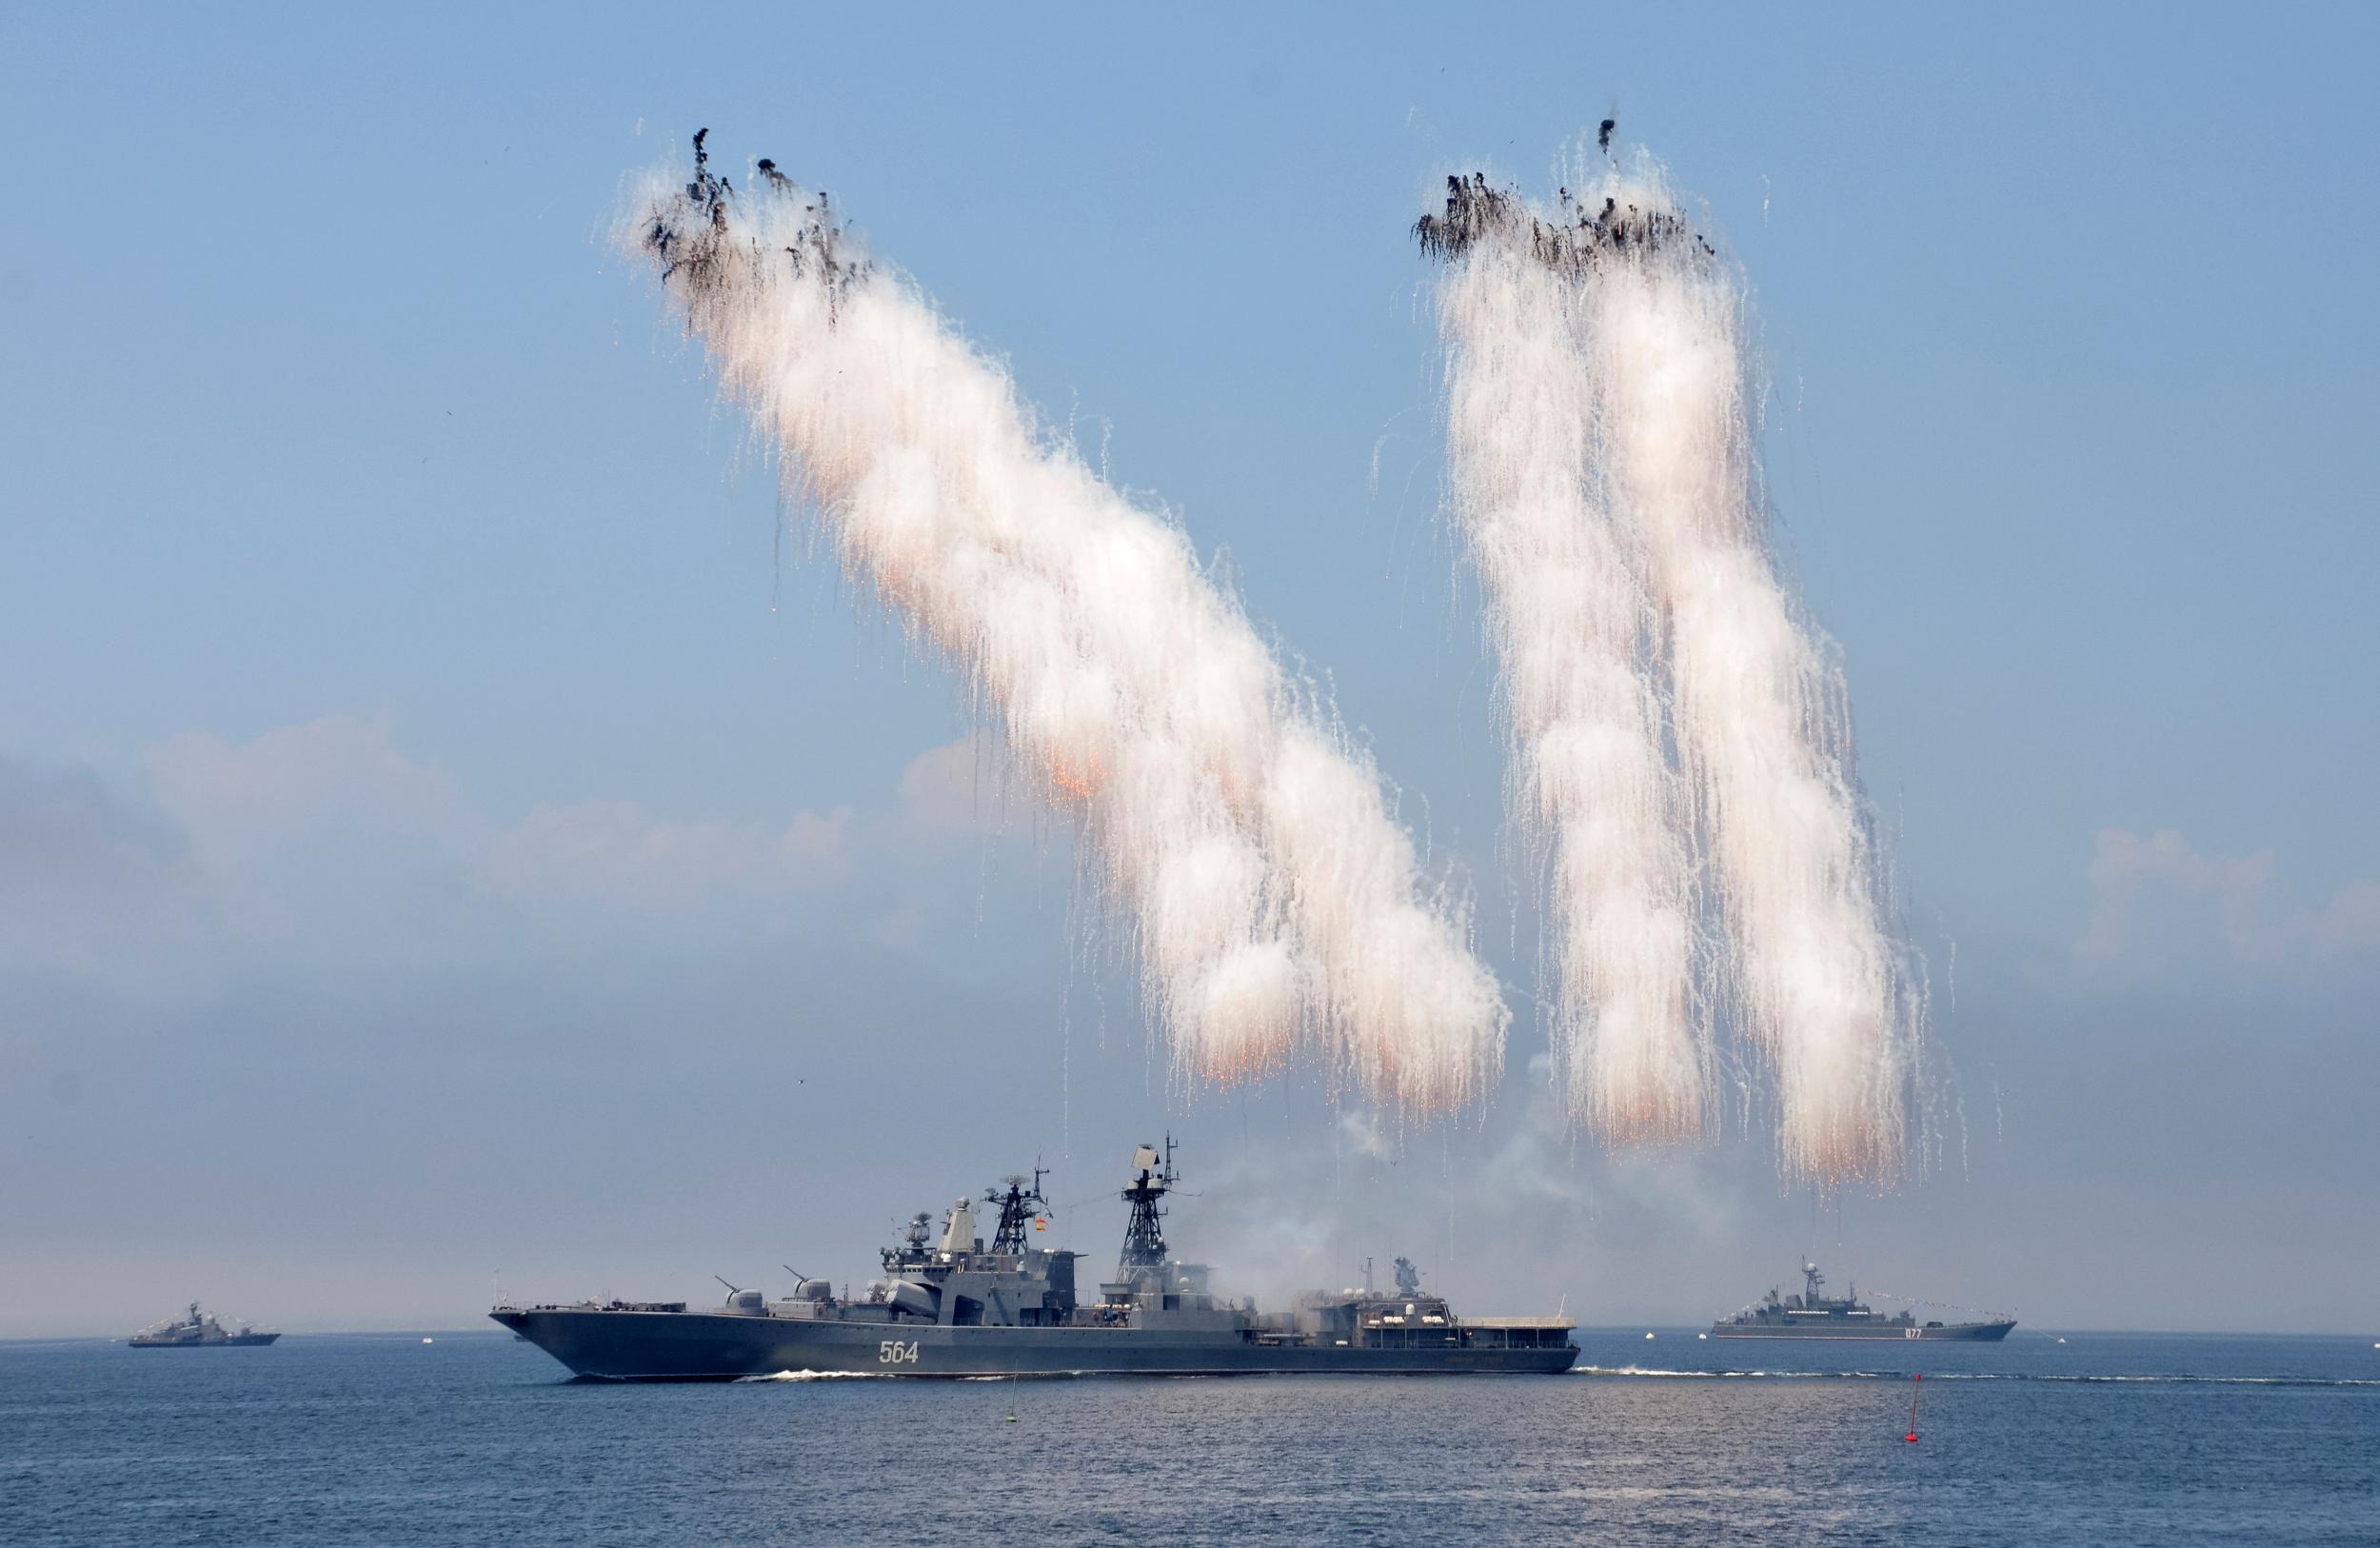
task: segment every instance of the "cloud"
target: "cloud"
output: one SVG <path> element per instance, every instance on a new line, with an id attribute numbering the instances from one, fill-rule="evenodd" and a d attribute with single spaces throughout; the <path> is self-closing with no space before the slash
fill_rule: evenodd
<path id="1" fill-rule="evenodd" d="M 519 824 L 497 835 L 477 869 L 488 889 L 506 898 L 672 909 L 701 901 L 751 901 L 825 889 L 848 871 L 855 812 L 847 805 L 824 815 L 804 809 L 784 825 L 658 820 L 634 802 L 599 799 L 565 807 L 538 807 Z"/>
<path id="2" fill-rule="evenodd" d="M 198 854 L 213 867 L 264 866 L 297 847 L 312 846 L 335 835 L 397 838 L 410 844 L 430 839 L 443 850 L 461 854 L 481 840 L 486 824 L 471 812 L 458 783 L 442 771 L 413 761 L 391 744 L 392 719 L 385 712 L 369 719 L 339 714 L 268 732 L 238 744 L 208 731 L 184 732 L 150 749 L 144 760 L 159 806 L 188 832 Z"/>
<path id="3" fill-rule="evenodd" d="M 625 799 L 541 805 L 508 824 L 482 810 L 454 775 L 400 748 L 390 717 L 334 714 L 237 742 L 205 730 L 181 733 L 148 750 L 143 791 L 128 798 L 88 770 L 52 771 L 0 759 L 0 966 L 142 979 L 153 989 L 217 979 L 245 961 L 338 965 L 485 960 L 518 948 L 524 933 L 562 944 L 695 932 L 711 941 L 781 936 L 794 916 L 822 916 L 843 904 L 858 852 L 895 832 L 961 821 L 947 790 L 959 752 L 937 747 L 911 764 L 894 818 L 871 832 L 851 805 L 757 822 L 664 815 Z"/>
<path id="4" fill-rule="evenodd" d="M 926 841 L 952 834 L 987 835 L 1004 832 L 1013 814 L 1005 761 L 985 735 L 972 735 L 925 750 L 907 764 L 898 786 L 900 814 L 911 838 Z"/>
<path id="5" fill-rule="evenodd" d="M 51 769 L 0 757 L 0 964 L 56 964 L 74 971 L 94 971 L 109 963 L 112 943 L 128 928 L 177 931 L 187 928 L 197 889 L 182 838 L 169 822 L 121 800 L 88 769 Z"/>
<path id="6" fill-rule="evenodd" d="M 1046 878 L 1068 875 L 1070 829 L 1035 798 L 1019 799 L 1010 781 L 1009 763 L 991 731 L 982 731 L 924 750 L 907 763 L 897 784 L 897 803 L 877 836 L 887 854 L 910 865 L 948 867 L 963 853 L 974 879 L 963 897 L 977 902 L 959 917 L 982 924 L 981 899 L 992 875 L 1004 869 L 1038 870 Z M 921 951 L 955 923 L 948 898 L 914 890 L 888 902 L 872 934 L 877 943 L 903 951 Z"/>
<path id="7" fill-rule="evenodd" d="M 236 743 L 206 730 L 182 733 L 149 749 L 142 760 L 152 801 L 182 837 L 209 905 L 236 940 L 327 943 L 337 936 L 387 935 L 415 914 L 438 918 L 438 903 L 470 892 L 469 871 L 493 836 L 494 824 L 472 806 L 458 782 L 442 770 L 411 759 L 393 745 L 391 718 L 385 713 L 371 718 L 335 714 Z"/>
<path id="8" fill-rule="evenodd" d="M 153 888 L 180 863 L 179 843 L 169 825 L 136 811 L 119 800 L 88 769 L 50 770 L 14 760 L 0 759 L 0 906 L 75 903 L 110 904 Z"/>
<path id="9" fill-rule="evenodd" d="M 2202 856 L 2171 828 L 2145 838 L 2127 829 L 2110 827 L 2099 832 L 2088 873 L 2095 899 L 2089 929 L 2073 949 L 2082 963 L 2109 965 L 2194 951 L 2211 933 L 2218 953 L 2238 966 L 2275 970 L 2317 958 L 2335 958 L 2380 951 L 2380 881 L 2351 880 L 2319 906 L 2301 905 L 2284 886 L 2272 850 L 2236 857 Z"/>

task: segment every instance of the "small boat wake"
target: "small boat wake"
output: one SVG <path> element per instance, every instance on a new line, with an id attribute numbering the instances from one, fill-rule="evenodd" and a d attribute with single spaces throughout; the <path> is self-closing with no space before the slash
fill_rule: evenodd
<path id="1" fill-rule="evenodd" d="M 1996 1381 L 2071 1384 L 2167 1384 L 2312 1388 L 2380 1388 L 2380 1379 L 2222 1376 L 2183 1373 L 2149 1374 L 2103 1374 L 1928 1371 L 1925 1379 L 1939 1381 Z M 1685 1371 L 1629 1366 L 1613 1367 L 1583 1365 L 1574 1368 L 1573 1375 L 1612 1379 L 1659 1379 L 1724 1380 L 1776 1379 L 1785 1380 L 1902 1381 L 1913 1373 L 1854 1370 L 1830 1371 Z"/>

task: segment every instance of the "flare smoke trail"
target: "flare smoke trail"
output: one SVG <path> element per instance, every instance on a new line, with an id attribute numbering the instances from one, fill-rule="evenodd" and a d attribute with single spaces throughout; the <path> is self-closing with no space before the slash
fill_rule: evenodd
<path id="1" fill-rule="evenodd" d="M 1775 1077 L 1781 1158 L 1789 1172 L 1824 1180 L 1892 1178 L 1901 1169 L 1920 1004 L 1896 941 L 1852 762 L 1848 696 L 1820 638 L 1797 615 L 1769 545 L 1754 437 L 1746 304 L 1736 272 L 1693 227 L 1656 163 L 1600 169 L 1591 191 L 1541 211 L 1478 175 L 1450 180 L 1445 210 L 1417 225 L 1423 249 L 1445 260 L 1439 316 L 1448 349 L 1454 502 L 1478 558 L 1504 669 L 1524 827 L 1553 844 L 1553 920 L 1562 934 L 1557 1027 L 1574 1116 L 1621 1139 L 1693 1133 L 1713 1062 L 1681 947 L 1698 883 L 1726 932 L 1706 999 L 1727 1004 Z M 1514 420 L 1559 433 L 1526 440 Z"/>
<path id="2" fill-rule="evenodd" d="M 1567 278 L 1500 230 L 1451 264 L 1438 293 L 1446 351 L 1452 508 L 1483 582 L 1490 639 L 1502 669 L 1497 698 L 1512 742 L 1509 804 L 1533 863 L 1546 872 L 1554 989 L 1549 1008 L 1557 1081 L 1573 1115 L 1614 1141 L 1683 1140 L 1702 1133 L 1709 1041 L 1696 1026 L 1690 989 L 1690 858 L 1678 835 L 1676 783 L 1668 767 L 1660 698 L 1641 664 L 1656 622 L 1640 562 L 1590 472 L 1593 402 L 1573 344 L 1574 288 Z M 1455 184 L 1456 206 L 1480 197 L 1477 184 Z"/>
<path id="3" fill-rule="evenodd" d="M 655 172 L 633 193 L 619 243 L 653 264 L 723 383 L 782 453 L 788 492 L 816 510 L 849 576 L 866 581 L 912 637 L 968 671 L 1028 781 L 1079 818 L 1103 897 L 1133 921 L 1145 999 L 1183 1074 L 1227 1082 L 1275 1069 L 1306 1039 L 1368 1096 L 1417 1109 L 1449 1109 L 1482 1096 L 1499 1068 L 1508 1016 L 1494 977 L 1468 949 L 1466 908 L 1422 884 L 1412 842 L 1389 812 L 1377 774 L 1276 663 L 1235 601 L 1203 572 L 1186 537 L 1107 488 L 1068 448 L 1044 441 L 1006 375 L 946 327 L 909 280 L 863 262 L 827 207 L 763 162 L 763 186 L 744 196 L 712 172 L 699 133 L 693 180 Z"/>

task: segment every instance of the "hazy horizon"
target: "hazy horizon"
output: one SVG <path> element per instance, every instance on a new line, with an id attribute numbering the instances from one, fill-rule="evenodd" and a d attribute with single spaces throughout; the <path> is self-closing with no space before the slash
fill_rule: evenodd
<path id="1" fill-rule="evenodd" d="M 1835 1284 L 2016 1314 L 2023 1330 L 2380 1333 L 2380 1023 L 2378 526 L 2351 446 L 2375 407 L 2358 66 L 2380 23 L 2342 8 L 2293 32 L 2223 13 L 1784 19 L 1525 10 L 1501 32 L 1403 10 L 1355 23 L 1251 11 L 1190 31 L 1093 10 L 1041 24 L 707 11 L 683 34 L 624 10 L 565 29 L 437 6 L 399 15 L 0 13 L 1 114 L 27 149 L 0 176 L 34 230 L 0 272 L 0 1339 L 122 1335 L 189 1301 L 291 1332 L 469 1328 L 495 1297 L 706 1299 L 729 1280 L 868 1279 L 894 1222 L 1042 1161 L 1061 1243 L 1107 1259 L 1131 1145 L 1171 1132 L 1185 1142 L 1174 1246 L 1268 1301 L 1407 1252 L 1462 1311 L 1568 1310 L 1587 1326 L 1691 1327 L 1749 1301 L 1815 1252 Z M 1888 824 L 1934 998 L 1925 1166 L 1895 1192 L 1826 1201 L 1778 1183 L 1770 1115 L 1738 1087 L 1717 1144 L 1611 1156 L 1565 1127 L 1543 1061 L 1537 908 L 1511 851 L 1477 596 L 1440 518 L 1440 361 L 1409 224 L 1447 169 L 1483 164 L 1536 188 L 1560 149 L 1614 109 L 1743 261 L 1773 379 L 1765 452 L 1782 547 L 1850 677 L 1863 776 Z M 1481 1109 L 1405 1130 L 1303 1071 L 1236 1091 L 1171 1086 L 1113 930 L 1089 918 L 1067 828 L 1005 782 L 956 681 L 846 589 L 644 277 L 603 244 L 624 183 L 704 128 L 732 177 L 764 154 L 835 200 L 1116 484 L 1165 507 L 1378 759 L 1433 863 L 1453 867 L 1516 1017 L 1501 1083 Z"/>

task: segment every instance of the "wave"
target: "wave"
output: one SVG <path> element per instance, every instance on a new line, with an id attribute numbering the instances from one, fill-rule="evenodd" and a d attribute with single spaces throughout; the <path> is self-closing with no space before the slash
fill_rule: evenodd
<path id="1" fill-rule="evenodd" d="M 2106 1374 L 1966 1372 L 1924 1372 L 1925 1379 L 1939 1381 L 2002 1381 L 2080 1384 L 2197 1384 L 2325 1388 L 2380 1388 L 2380 1379 L 2219 1376 L 2185 1373 L 2151 1374 Z M 1609 1367 L 1583 1365 L 1574 1368 L 1573 1375 L 1628 1379 L 1906 1380 L 1915 1372 L 1847 1371 L 1694 1371 L 1656 1369 L 1635 1366 Z"/>
<path id="2" fill-rule="evenodd" d="M 800 1382 L 846 1379 L 890 1379 L 890 1373 L 842 1371 L 814 1371 L 805 1369 L 782 1371 L 772 1374 L 749 1375 L 737 1378 L 738 1382 Z"/>

